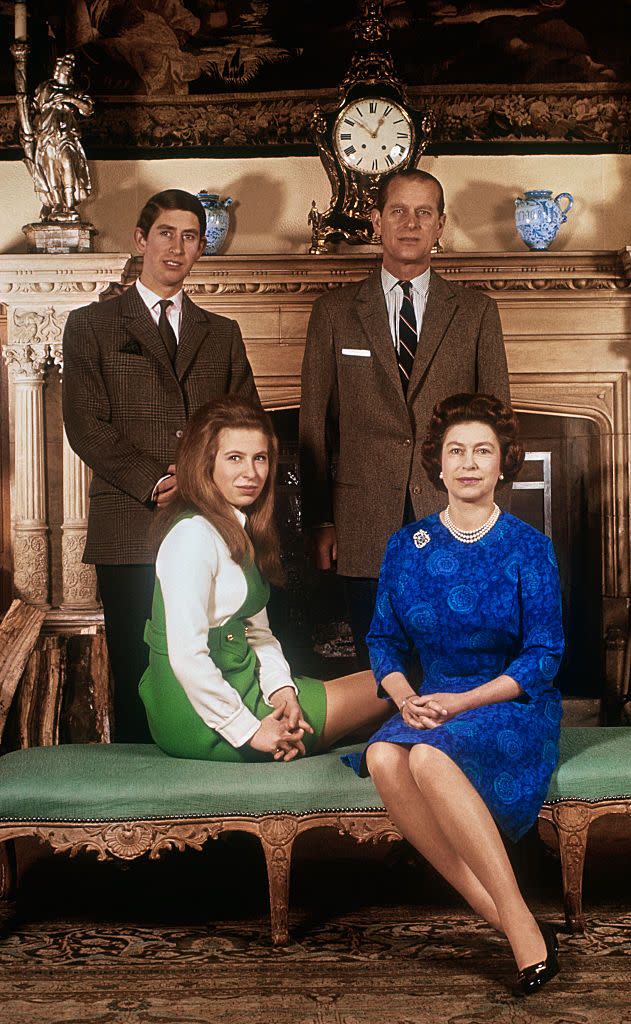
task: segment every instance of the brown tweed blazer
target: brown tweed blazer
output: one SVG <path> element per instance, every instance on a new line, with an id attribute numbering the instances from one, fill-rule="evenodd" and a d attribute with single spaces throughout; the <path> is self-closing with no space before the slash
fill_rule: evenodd
<path id="1" fill-rule="evenodd" d="M 255 385 L 237 322 L 203 310 L 184 295 L 180 335 L 175 364 L 171 364 L 157 327 L 134 285 L 118 297 L 71 311 L 64 333 L 63 408 L 65 427 L 70 445 L 94 472 L 90 490 L 90 511 L 84 561 L 99 564 L 146 564 L 153 560 L 147 536 L 155 511 L 150 499 L 155 484 L 174 460 L 178 438 L 190 415 L 212 398 L 232 391 L 258 403 Z"/>
<path id="2" fill-rule="evenodd" d="M 305 526 L 335 523 L 338 542 L 338 572 L 351 576 L 377 578 L 388 537 L 402 525 L 407 487 L 418 519 L 445 506 L 444 498 L 427 479 L 420 460 L 421 443 L 435 403 L 454 393 L 483 391 L 509 401 L 508 371 L 497 305 L 480 292 L 453 285 L 431 271 L 428 299 L 406 402 L 403 395 L 379 270 L 361 282 L 330 292 L 315 302 L 310 320 L 302 371 L 301 438 L 301 485 Z M 345 349 L 366 350 L 368 355 L 350 355 Z"/>

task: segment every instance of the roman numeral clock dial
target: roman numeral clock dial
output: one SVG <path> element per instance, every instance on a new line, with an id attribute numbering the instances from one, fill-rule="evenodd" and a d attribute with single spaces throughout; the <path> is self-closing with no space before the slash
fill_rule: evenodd
<path id="1" fill-rule="evenodd" d="M 405 162 L 409 154 L 413 136 L 412 122 L 406 111 L 393 101 L 380 98 L 367 98 L 352 102 L 341 111 L 336 120 L 333 133 L 333 142 L 339 159 L 349 169 L 361 174 L 378 176 L 393 170 Z"/>
<path id="2" fill-rule="evenodd" d="M 318 152 L 331 186 L 331 198 L 328 208 L 321 213 L 313 199 L 308 216 L 311 233 L 310 255 L 326 253 L 328 240 L 362 244 L 379 244 L 380 240 L 373 232 L 371 216 L 380 182 L 389 172 L 414 167 L 429 143 L 434 125 L 434 115 L 408 106 L 403 88 L 398 81 L 389 54 L 371 50 L 369 54 L 356 61 L 343 85 L 338 105 L 330 111 L 316 106 L 311 119 L 311 127 Z M 378 87 L 380 95 L 373 94 Z"/>

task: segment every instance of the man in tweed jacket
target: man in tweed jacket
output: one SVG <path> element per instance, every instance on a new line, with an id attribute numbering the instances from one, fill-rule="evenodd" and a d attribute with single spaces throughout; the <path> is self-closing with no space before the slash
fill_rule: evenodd
<path id="1" fill-rule="evenodd" d="M 197 307 L 181 290 L 184 280 L 204 248 L 206 217 L 201 203 L 187 192 L 171 189 L 152 197 L 140 213 L 134 237 L 144 262 L 139 281 L 116 298 L 81 308 L 70 313 L 64 335 L 63 409 L 66 432 L 72 448 L 93 471 L 85 562 L 95 563 L 104 613 L 108 647 L 115 685 L 115 738 L 121 742 L 151 741 L 137 688 L 148 659 L 143 637 L 145 622 L 150 615 L 154 581 L 154 567 L 149 532 L 157 508 L 167 505 L 178 489 L 174 463 L 177 442 L 190 415 L 212 398 L 231 392 L 258 403 L 254 380 L 237 323 Z M 171 300 L 162 314 L 160 300 Z"/>
<path id="2" fill-rule="evenodd" d="M 483 293 L 446 282 L 430 268 L 430 252 L 442 234 L 445 221 L 443 189 L 437 179 L 420 169 L 395 173 L 383 182 L 372 218 L 375 230 L 383 239 L 383 266 L 363 281 L 326 293 L 313 305 L 303 362 L 300 425 L 303 517 L 316 564 L 321 570 L 334 567 L 344 579 L 350 619 L 360 663 L 368 664 L 364 638 L 371 621 L 380 566 L 388 537 L 403 525 L 445 507 L 420 465 L 421 444 L 435 403 L 454 393 L 483 391 L 509 402 L 508 371 L 497 305 Z M 403 292 L 399 282 L 411 283 L 418 342 L 405 395 L 399 363 L 399 321 Z"/>

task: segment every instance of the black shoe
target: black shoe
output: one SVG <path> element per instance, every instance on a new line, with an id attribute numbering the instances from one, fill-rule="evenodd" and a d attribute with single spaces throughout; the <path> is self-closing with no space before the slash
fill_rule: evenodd
<path id="1" fill-rule="evenodd" d="M 559 970 L 558 957 L 558 939 L 554 928 L 547 922 L 537 922 L 545 942 L 547 955 L 545 960 L 536 964 L 527 966 L 518 972 L 517 980 L 513 993 L 518 996 L 527 996 L 537 991 L 558 974 Z"/>
<path id="2" fill-rule="evenodd" d="M 548 953 L 552 949 L 555 956 L 558 954 L 559 948 L 558 937 L 554 926 L 535 917 L 535 919 L 544 939 Z"/>

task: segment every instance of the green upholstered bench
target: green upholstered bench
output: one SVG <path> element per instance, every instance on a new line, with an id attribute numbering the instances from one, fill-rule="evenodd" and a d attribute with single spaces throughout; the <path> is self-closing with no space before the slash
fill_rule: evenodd
<path id="1" fill-rule="evenodd" d="M 19 750 L 0 758 L 0 899 L 8 899 L 15 883 L 10 841 L 30 835 L 72 855 L 83 849 L 94 850 L 100 860 L 111 856 L 128 860 L 147 854 L 153 858 L 168 848 L 201 847 L 209 839 L 231 830 L 250 832 L 260 837 L 268 869 L 272 939 L 277 945 L 288 942 L 288 902 L 292 847 L 297 836 L 311 828 L 330 827 L 359 841 L 401 838 L 389 819 L 370 779 L 360 779 L 340 762 L 339 756 L 345 749 L 287 764 L 232 765 L 173 759 L 151 745 L 67 745 Z M 581 900 L 582 872 L 590 822 L 603 814 L 631 812 L 631 728 L 584 728 L 562 730 L 560 762 L 540 817 L 550 821 L 558 832 L 566 913 L 572 929 L 584 928 Z"/>
<path id="2" fill-rule="evenodd" d="M 152 859 L 168 848 L 201 848 L 206 841 L 230 830 L 257 834 L 264 850 L 268 874 L 272 938 L 275 945 L 288 942 L 288 902 L 292 847 L 297 835 L 315 827 L 332 827 L 361 841 L 401 837 L 390 823 L 370 779 L 360 779 L 340 762 L 339 754 L 357 747 L 341 747 L 335 752 L 284 764 L 235 765 L 171 758 L 154 745 L 105 745 L 70 745 L 21 749 L 0 758 L 0 899 L 7 899 L 13 887 L 12 855 L 6 849 L 7 841 L 30 835 L 72 855 L 83 849 L 94 850 L 100 860 L 111 856 L 128 860 L 147 854 Z"/>

